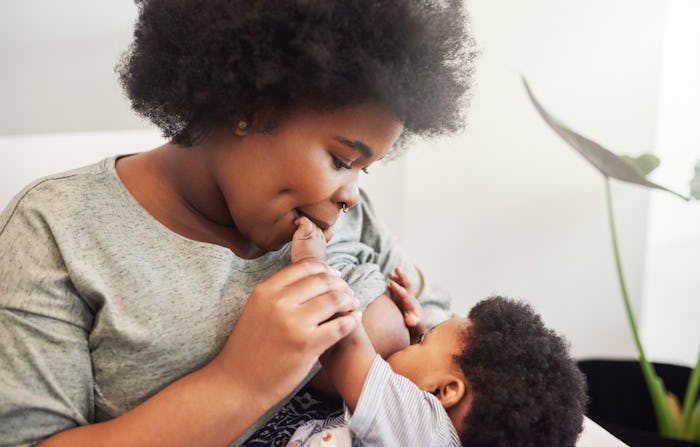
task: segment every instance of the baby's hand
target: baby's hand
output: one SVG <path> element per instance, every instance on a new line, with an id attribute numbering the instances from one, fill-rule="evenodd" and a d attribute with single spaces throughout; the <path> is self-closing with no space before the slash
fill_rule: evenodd
<path id="1" fill-rule="evenodd" d="M 414 295 L 414 290 L 407 277 L 397 266 L 393 273 L 388 273 L 389 280 L 388 288 L 391 298 L 401 311 L 404 317 L 404 323 L 409 332 L 411 343 L 417 342 L 425 331 L 424 313 L 421 305 Z"/>
<path id="2" fill-rule="evenodd" d="M 327 239 L 326 234 L 307 217 L 303 216 L 295 221 L 297 228 L 293 235 L 291 250 L 292 262 L 295 263 L 304 260 L 317 260 L 322 262 L 326 262 L 326 251 Z M 330 231 L 327 236 L 331 236 Z"/>

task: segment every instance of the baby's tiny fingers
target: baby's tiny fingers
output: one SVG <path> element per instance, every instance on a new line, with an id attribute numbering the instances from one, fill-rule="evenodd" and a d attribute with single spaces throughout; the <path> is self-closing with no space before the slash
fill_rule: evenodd
<path id="1" fill-rule="evenodd" d="M 327 242 L 329 242 L 332 238 L 334 234 L 332 228 L 331 229 L 330 227 L 325 230 L 323 230 L 323 234 L 326 241 Z"/>
<path id="2" fill-rule="evenodd" d="M 404 301 L 411 301 L 413 298 L 403 286 L 399 283 L 393 280 L 389 281 L 389 286 L 392 292 L 394 292 Z"/>
<path id="3" fill-rule="evenodd" d="M 396 267 L 395 270 L 397 276 L 399 280 L 398 282 L 403 286 L 410 292 L 408 293 L 412 293 L 412 285 L 407 275 L 398 267 Z"/>
<path id="4" fill-rule="evenodd" d="M 420 323 L 420 319 L 413 313 L 406 313 L 404 318 L 405 324 L 408 327 L 412 327 L 416 326 Z"/>

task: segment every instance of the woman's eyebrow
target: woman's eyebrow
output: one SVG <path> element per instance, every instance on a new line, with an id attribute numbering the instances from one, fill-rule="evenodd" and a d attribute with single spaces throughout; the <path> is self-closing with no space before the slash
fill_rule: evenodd
<path id="1" fill-rule="evenodd" d="M 358 140 L 351 140 L 344 137 L 336 136 L 334 139 L 339 142 L 346 146 L 356 150 L 362 153 L 365 158 L 371 158 L 373 155 L 373 150 L 367 145 L 363 142 Z"/>

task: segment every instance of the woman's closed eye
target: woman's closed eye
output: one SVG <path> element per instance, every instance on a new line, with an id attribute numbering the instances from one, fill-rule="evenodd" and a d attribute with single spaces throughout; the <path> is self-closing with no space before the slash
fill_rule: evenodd
<path id="1" fill-rule="evenodd" d="M 336 170 L 347 169 L 352 169 L 352 164 L 344 161 L 332 154 L 331 153 L 332 160 L 333 158 L 333 163 L 336 169 Z"/>

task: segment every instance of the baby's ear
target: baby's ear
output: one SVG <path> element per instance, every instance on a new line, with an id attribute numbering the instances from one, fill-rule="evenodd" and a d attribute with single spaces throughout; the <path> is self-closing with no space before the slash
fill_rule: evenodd
<path id="1" fill-rule="evenodd" d="M 446 374 L 442 379 L 434 393 L 440 401 L 445 409 L 448 409 L 459 403 L 465 395 L 466 391 L 466 385 L 464 380 L 459 376 L 452 374 Z"/>

